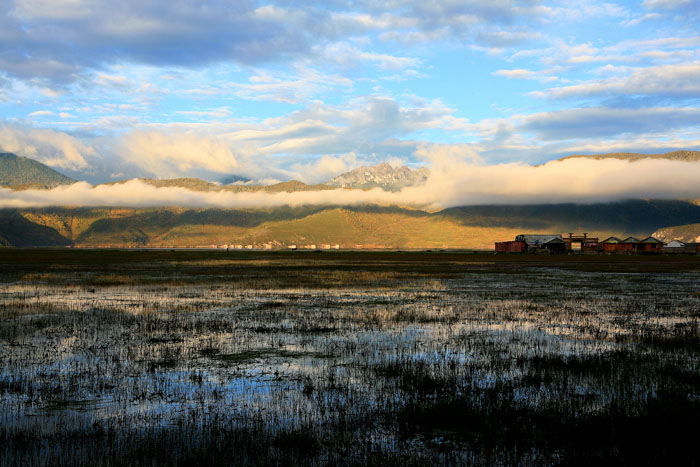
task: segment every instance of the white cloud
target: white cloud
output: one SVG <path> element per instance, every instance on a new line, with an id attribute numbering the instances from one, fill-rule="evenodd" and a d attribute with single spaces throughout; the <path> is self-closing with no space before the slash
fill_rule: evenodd
<path id="1" fill-rule="evenodd" d="M 125 135 L 119 145 L 120 155 L 129 162 L 156 175 L 160 178 L 177 177 L 192 171 L 210 171 L 222 173 L 229 173 L 239 166 L 237 158 L 230 146 L 217 136 L 205 136 L 192 132 L 177 133 L 171 132 L 136 130 Z"/>
<path id="2" fill-rule="evenodd" d="M 307 183 L 322 183 L 327 181 L 342 173 L 352 170 L 360 165 L 356 153 L 349 153 L 342 155 L 324 155 L 314 161 L 308 162 L 299 162 L 292 165 L 292 170 L 296 173 L 294 178 Z"/>
<path id="3" fill-rule="evenodd" d="M 304 156 L 355 152 L 366 154 L 390 152 L 407 144 L 414 148 L 410 142 L 400 142 L 395 139 L 421 130 L 461 124 L 451 115 L 454 111 L 438 101 L 418 102 L 412 105 L 402 105 L 392 98 L 381 96 L 365 96 L 337 106 L 328 105 L 321 102 L 314 102 L 306 108 L 281 117 L 267 120 L 260 125 L 252 125 L 242 129 L 234 129 L 225 136 L 239 148 L 242 144 L 251 154 L 266 155 L 286 154 Z"/>
<path id="4" fill-rule="evenodd" d="M 548 82 L 555 81 L 559 78 L 550 75 L 554 70 L 535 71 L 524 69 L 504 69 L 502 70 L 498 70 L 492 73 L 493 75 L 506 77 L 512 79 L 517 79 L 538 80 L 542 82 Z"/>
<path id="5" fill-rule="evenodd" d="M 623 21 L 621 24 L 626 27 L 635 26 L 643 22 L 651 20 L 660 19 L 661 15 L 657 13 L 648 13 L 644 15 L 630 20 Z"/>
<path id="6" fill-rule="evenodd" d="M 700 110 L 692 106 L 680 107 L 619 108 L 606 106 L 581 108 L 530 114 L 515 114 L 507 118 L 487 119 L 465 125 L 465 129 L 475 138 L 467 147 L 477 151 L 488 161 L 520 161 L 543 162 L 550 159 L 577 153 L 630 152 L 646 153 L 650 151 L 664 152 L 682 149 L 700 149 L 700 128 L 696 125 L 700 118 Z"/>
<path id="7" fill-rule="evenodd" d="M 692 107 L 613 108 L 608 107 L 592 107 L 550 112 L 546 112 L 534 114 L 517 118 L 517 130 L 537 133 L 543 140 L 558 139 L 587 139 L 601 137 L 609 137 L 625 133 L 640 134 L 648 134 L 659 133 L 666 135 L 670 131 L 680 128 L 696 127 L 700 119 L 700 109 Z"/>
<path id="8" fill-rule="evenodd" d="M 589 81 L 575 85 L 551 88 L 541 95 L 557 99 L 573 97 L 583 97 L 607 95 L 653 95 L 661 97 L 700 97 L 700 81 L 698 77 L 700 73 L 700 63 L 690 63 L 681 65 L 672 65 L 638 68 L 632 68 L 629 76 Z"/>
<path id="9" fill-rule="evenodd" d="M 260 6 L 257 2 L 209 2 L 205 5 L 193 2 L 123 0 L 119 2 L 70 0 L 59 2 L 44 0 L 9 0 L 0 24 L 5 48 L 12 51 L 0 57 L 0 69 L 23 79 L 37 78 L 63 84 L 77 80 L 89 71 L 101 70 L 116 63 L 140 63 L 156 66 L 171 65 L 190 68 L 216 63 L 238 63 L 253 66 L 273 61 L 291 63 L 301 59 L 317 58 L 319 49 L 358 40 L 371 40 L 375 34 L 386 40 L 398 40 L 405 43 L 449 40 L 465 44 L 480 44 L 489 47 L 509 46 L 539 38 L 539 32 L 530 24 L 552 14 L 551 8 L 535 4 L 529 0 L 495 0 L 488 2 L 477 0 L 446 0 L 427 4 L 417 0 L 404 0 L 393 2 L 302 2 L 272 1 Z M 400 57 L 384 51 L 354 51 L 354 58 L 396 71 L 414 67 L 417 60 L 411 57 Z M 126 86 L 117 76 L 104 75 L 99 81 L 105 85 Z"/>
<path id="10" fill-rule="evenodd" d="M 335 64 L 343 68 L 354 67 L 371 63 L 377 64 L 382 70 L 397 71 L 403 71 L 413 69 L 419 66 L 422 62 L 418 59 L 413 57 L 404 57 L 383 53 L 369 52 L 362 50 L 347 43 L 334 43 L 323 48 L 319 52 L 326 60 Z"/>
<path id="11" fill-rule="evenodd" d="M 297 74 L 286 76 L 274 75 L 264 72 L 259 72 L 251 77 L 248 83 L 242 83 L 230 82 L 227 87 L 232 90 L 235 95 L 245 99 L 277 101 L 293 104 L 306 102 L 313 96 L 319 93 L 328 91 L 339 87 L 344 88 L 352 87 L 353 81 L 338 75 L 329 75 L 310 68 L 297 69 Z"/>
<path id="12" fill-rule="evenodd" d="M 533 203 L 594 202 L 636 198 L 671 199 L 690 199 L 700 197 L 700 163 L 651 159 L 634 162 L 613 159 L 595 160 L 578 158 L 552 162 L 536 167 L 518 164 L 481 165 L 466 161 L 459 156 L 436 154 L 430 176 L 425 185 L 405 188 L 396 194 L 377 189 L 367 191 L 340 189 L 336 190 L 283 193 L 268 193 L 194 192 L 181 188 L 157 188 L 135 180 L 122 184 L 93 187 L 83 182 L 48 190 L 14 191 L 0 187 L 0 207 L 30 207 L 63 205 L 80 206 L 129 206 L 133 207 L 166 206 L 240 208 L 311 205 L 387 204 L 412 205 L 434 208 L 479 204 L 528 204 Z"/>
<path id="13" fill-rule="evenodd" d="M 32 112 L 28 115 L 31 117 L 44 116 L 50 116 L 55 114 L 51 111 L 47 110 L 39 110 L 37 111 Z"/>
<path id="14" fill-rule="evenodd" d="M 96 151 L 90 146 L 67 134 L 47 129 L 28 128 L 0 123 L 0 147 L 5 151 L 14 153 L 37 160 L 54 168 L 74 170 L 84 169 L 88 167 L 87 157 L 96 156 Z"/>
<path id="15" fill-rule="evenodd" d="M 204 110 L 195 110 L 179 111 L 175 111 L 174 114 L 181 115 L 194 118 L 202 118 L 204 117 L 217 119 L 222 118 L 228 117 L 231 113 L 231 109 L 227 107 L 220 107 L 212 109 Z"/>
<path id="16" fill-rule="evenodd" d="M 124 89 L 130 87 L 129 77 L 121 75 L 111 75 L 104 73 L 97 73 L 94 82 L 99 86 L 103 86 L 114 87 Z"/>

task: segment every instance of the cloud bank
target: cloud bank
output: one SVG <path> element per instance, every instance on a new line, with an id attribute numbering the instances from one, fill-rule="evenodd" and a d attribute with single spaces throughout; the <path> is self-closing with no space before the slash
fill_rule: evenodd
<path id="1" fill-rule="evenodd" d="M 539 167 L 513 163 L 494 165 L 486 165 L 458 159 L 448 152 L 436 159 L 429 178 L 424 185 L 406 188 L 396 193 L 379 190 L 356 190 L 346 189 L 281 193 L 255 192 L 250 193 L 214 192 L 197 192 L 175 187 L 159 188 L 134 180 L 121 184 L 92 186 L 85 182 L 44 190 L 14 191 L 0 188 L 0 208 L 21 208 L 55 206 L 74 206 L 78 207 L 99 206 L 146 207 L 171 206 L 231 208 L 265 208 L 281 206 L 378 204 L 383 205 L 407 205 L 430 209 L 437 209 L 465 205 L 557 203 L 569 202 L 588 203 L 640 198 L 663 199 L 700 199 L 700 163 L 651 159 L 633 162 L 614 159 L 597 160 L 578 158 L 550 162 Z"/>
<path id="2" fill-rule="evenodd" d="M 61 169 L 75 170 L 87 168 L 88 164 L 85 157 L 95 156 L 95 150 L 77 139 L 64 133 L 48 129 L 25 128 L 14 125 L 0 125 L 0 149 L 9 152 L 20 154 L 37 160 L 49 166 Z"/>

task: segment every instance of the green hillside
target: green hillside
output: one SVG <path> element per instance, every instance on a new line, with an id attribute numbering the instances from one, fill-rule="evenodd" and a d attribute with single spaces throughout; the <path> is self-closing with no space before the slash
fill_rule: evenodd
<path id="1" fill-rule="evenodd" d="M 490 248 L 494 238 L 514 236 L 517 232 L 513 229 L 470 227 L 430 214 L 398 209 L 332 208 L 298 209 L 283 208 L 263 211 L 259 210 L 242 211 L 210 209 L 200 210 L 186 210 L 177 214 L 165 209 L 143 211 L 124 218 L 99 220 L 77 237 L 75 244 L 82 246 L 105 246 L 110 245 L 175 247 L 180 246 L 239 245 L 252 245 L 258 247 L 269 244 L 276 248 L 284 248 L 290 245 L 302 247 L 309 245 L 340 245 L 344 248 Z"/>
<path id="2" fill-rule="evenodd" d="M 6 186 L 15 189 L 25 189 L 34 188 L 49 189 L 61 185 L 69 185 L 76 181 L 37 161 L 10 153 L 0 153 L 0 186 Z"/>
<path id="3" fill-rule="evenodd" d="M 634 200 L 622 202 L 582 205 L 570 204 L 514 206 L 475 206 L 452 208 L 433 213 L 408 208 L 373 206 L 341 207 L 337 206 L 283 207 L 264 209 L 196 209 L 178 207 L 141 209 L 127 208 L 44 208 L 13 210 L 0 210 L 0 237 L 12 245 L 141 246 L 169 247 L 174 246 L 247 245 L 261 247 L 268 243 L 275 247 L 338 244 L 345 248 L 492 248 L 494 241 L 509 240 L 519 233 L 552 232 L 556 233 L 585 232 L 592 236 L 646 236 L 666 226 L 700 223 L 700 206 L 689 202 L 673 201 Z"/>

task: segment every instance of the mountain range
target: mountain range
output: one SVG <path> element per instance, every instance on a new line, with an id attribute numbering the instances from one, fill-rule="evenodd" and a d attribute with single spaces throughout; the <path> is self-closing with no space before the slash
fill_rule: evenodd
<path id="1" fill-rule="evenodd" d="M 288 207 L 249 209 L 194 209 L 179 207 L 138 209 L 121 207 L 87 208 L 60 207 L 25 209 L 0 209 L 0 246 L 43 246 L 122 247 L 131 246 L 164 247 L 224 245 L 278 248 L 331 245 L 338 245 L 344 248 L 492 248 L 495 241 L 512 239 L 516 234 L 526 232 L 586 232 L 591 236 L 646 236 L 653 232 L 665 241 L 682 234 L 682 239 L 700 236 L 700 204 L 690 201 L 631 200 L 619 202 L 580 205 L 576 204 L 550 204 L 519 206 L 463 206 L 432 212 L 404 207 L 383 207 L 368 205 L 355 207 L 339 206 Z M 325 184 L 307 185 L 296 180 L 273 185 L 219 184 L 193 178 L 161 180 L 140 179 L 145 183 L 160 187 L 176 186 L 198 191 L 266 191 L 271 192 L 332 189 L 337 187 L 380 188 L 391 191 L 424 182 L 430 173 L 426 170 L 380 164 L 373 167 L 362 167 L 336 177 Z M 48 188 L 75 181 L 35 161 L 10 154 L 0 156 L 0 184 L 16 189 Z M 683 151 L 668 154 L 670 159 L 700 160 L 700 152 Z M 621 154 L 624 159 L 639 159 L 664 155 Z M 612 154 L 571 157 L 617 157 Z"/>
<path id="2" fill-rule="evenodd" d="M 574 158 L 606 159 L 620 159 L 634 161 L 645 159 L 663 159 L 676 160 L 688 162 L 696 162 L 700 161 L 700 151 L 680 150 L 661 154 L 650 154 L 628 153 L 624 152 L 600 154 L 596 155 L 573 155 L 564 157 L 558 160 L 564 160 Z"/>
<path id="3" fill-rule="evenodd" d="M 15 189 L 28 189 L 32 188 L 49 189 L 61 185 L 69 185 L 76 181 L 39 162 L 29 158 L 23 157 L 10 153 L 0 153 L 0 186 L 4 186 L 11 187 Z"/>
<path id="4" fill-rule="evenodd" d="M 369 189 L 374 188 L 381 188 L 388 191 L 399 191 L 405 187 L 418 185 L 425 182 L 430 174 L 429 170 L 425 168 L 411 169 L 405 166 L 398 167 L 394 167 L 387 163 L 382 163 L 378 165 L 370 167 L 363 166 L 348 172 L 342 174 L 325 183 L 333 187 Z"/>

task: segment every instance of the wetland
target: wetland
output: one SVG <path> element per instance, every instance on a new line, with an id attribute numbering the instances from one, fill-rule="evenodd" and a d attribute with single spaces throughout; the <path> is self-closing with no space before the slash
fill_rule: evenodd
<path id="1" fill-rule="evenodd" d="M 697 465 L 700 410 L 700 256 L 554 256 L 477 254 L 454 252 L 266 252 L 1 249 L 0 254 L 0 465 L 531 465 L 650 464 Z"/>

